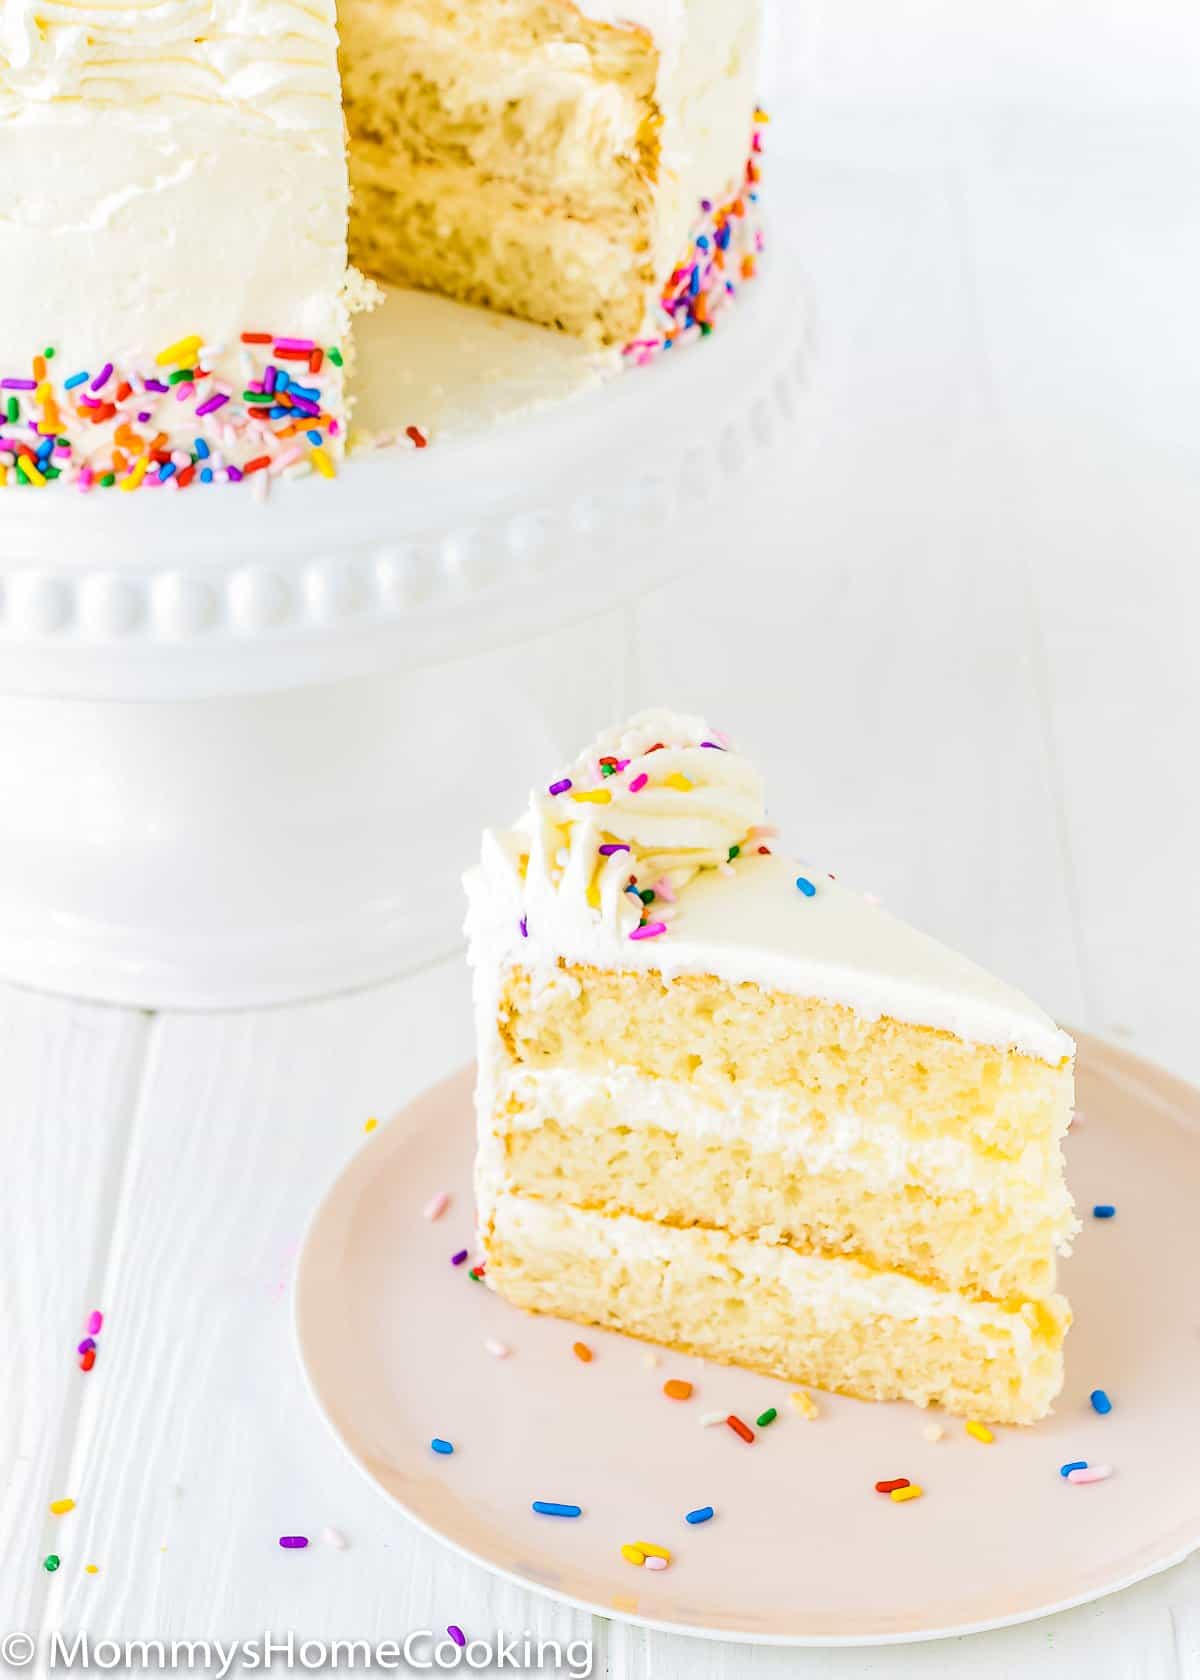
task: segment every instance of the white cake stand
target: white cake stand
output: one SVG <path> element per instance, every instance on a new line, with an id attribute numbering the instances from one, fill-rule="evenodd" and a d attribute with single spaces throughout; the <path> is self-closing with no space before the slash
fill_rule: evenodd
<path id="1" fill-rule="evenodd" d="M 528 680 L 490 691 L 486 655 L 619 607 L 686 568 L 704 545 L 678 521 L 690 510 L 719 505 L 749 459 L 770 444 L 793 413 L 807 358 L 795 267 L 779 253 L 706 341 L 615 379 L 561 337 L 417 294 L 396 294 L 362 327 L 357 422 L 368 429 L 428 428 L 433 445 L 356 455 L 337 480 L 277 484 L 265 503 L 232 487 L 175 496 L 14 492 L 0 498 L 0 780 L 7 820 L 0 827 L 0 977 L 144 1007 L 225 1007 L 287 1000 L 371 982 L 451 949 L 461 920 L 457 878 L 488 810 L 507 815 L 522 775 L 570 750 L 575 728 L 600 722 L 574 682 L 533 657 Z M 601 706 L 607 712 L 622 659 L 616 637 Z"/>

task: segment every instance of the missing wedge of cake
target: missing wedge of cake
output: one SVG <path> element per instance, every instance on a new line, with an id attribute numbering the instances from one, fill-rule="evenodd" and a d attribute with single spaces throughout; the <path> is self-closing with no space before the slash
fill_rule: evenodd
<path id="1" fill-rule="evenodd" d="M 758 773 L 699 719 L 650 711 L 605 736 L 538 792 L 514 829 L 485 833 L 481 864 L 466 877 L 478 1044 L 476 1196 L 487 1283 L 512 1303 L 866 1399 L 902 1398 L 991 1422 L 1030 1423 L 1046 1414 L 1061 1386 L 1069 1306 L 1055 1290 L 1056 1261 L 1076 1227 L 1060 1149 L 1073 1105 L 1073 1042 L 1022 995 L 823 874 L 786 860 L 766 822 Z"/>

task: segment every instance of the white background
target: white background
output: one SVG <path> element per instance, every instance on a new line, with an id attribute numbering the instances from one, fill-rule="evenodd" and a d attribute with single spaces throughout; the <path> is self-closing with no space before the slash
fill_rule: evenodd
<path id="1" fill-rule="evenodd" d="M 706 710 L 764 763 L 775 815 L 801 847 L 1033 993 L 1061 1018 L 1200 1078 L 1194 954 L 1200 944 L 1196 763 L 1200 385 L 1196 18 L 1167 5 L 780 0 L 771 30 L 771 195 L 804 259 L 816 354 L 799 427 L 713 526 L 673 532 L 705 561 L 689 582 L 537 649 L 553 726 L 565 747 L 632 697 Z M 1195 1562 L 1108 1602 L 1023 1629 L 889 1652 L 792 1653 L 695 1644 L 565 1612 L 497 1582 L 416 1535 L 349 1472 L 311 1413 L 292 1360 L 286 1291 L 305 1216 L 375 1113 L 383 1116 L 469 1054 L 465 978 L 453 962 L 370 992 L 257 1015 L 149 1016 L 7 990 L 0 995 L 0 1099 L 9 1145 L 0 1194 L 6 1262 L 0 1283 L 0 1626 L 184 1637 L 290 1628 L 315 1636 L 383 1637 L 417 1626 L 522 1627 L 595 1637 L 600 1670 L 624 1677 L 1133 1674 L 1200 1677 L 1200 1571 Z M 481 751 L 501 752 L 504 689 L 529 682 L 524 650 L 461 673 L 461 704 L 495 720 Z M 82 1379 L 71 1356 L 80 1318 L 97 1302 L 110 1314 L 96 1373 Z M 275 1536 L 332 1523 L 351 1536 L 348 1552 L 279 1553 Z M 47 1501 L 69 1491 L 80 1505 L 66 1520 L 46 1516 Z M 546 767 L 514 753 L 513 792 Z M 50 1548 L 65 1560 L 53 1578 L 37 1567 Z"/>

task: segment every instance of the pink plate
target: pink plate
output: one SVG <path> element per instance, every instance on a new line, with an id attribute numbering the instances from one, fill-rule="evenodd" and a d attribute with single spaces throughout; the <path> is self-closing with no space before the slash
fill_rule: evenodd
<path id="1" fill-rule="evenodd" d="M 1129 1054 L 1086 1038 L 1080 1040 L 1079 1099 L 1083 1120 L 1068 1137 L 1069 1176 L 1085 1224 L 1062 1280 L 1077 1317 L 1067 1345 L 1067 1383 L 1054 1417 L 1033 1430 L 997 1429 L 991 1446 L 968 1438 L 961 1421 L 902 1405 L 872 1405 L 821 1394 L 815 1422 L 790 1409 L 788 1384 L 660 1351 L 618 1336 L 518 1312 L 449 1262 L 473 1238 L 471 1071 L 465 1070 L 425 1094 L 374 1135 L 347 1167 L 319 1209 L 306 1240 L 297 1282 L 296 1317 L 300 1353 L 317 1404 L 355 1462 L 383 1493 L 430 1533 L 510 1579 L 597 1612 L 679 1632 L 792 1644 L 884 1643 L 955 1634 L 1020 1621 L 1102 1596 L 1179 1561 L 1200 1544 L 1200 1433 L 1194 1425 L 1200 1366 L 1195 1235 L 1200 1196 L 1200 1093 Z M 750 1423 L 772 1405 L 780 1415 L 748 1445 L 726 1426 L 700 1427 L 704 1412 L 733 1412 Z M 671 1568 L 651 1573 L 623 1561 L 620 1546 L 640 1539 L 671 1549 Z M 1058 1468 L 1071 1459 L 1114 1466 L 1110 1480 L 1069 1486 Z M 924 1498 L 899 1505 L 873 1490 L 876 1480 L 902 1475 L 924 1487 Z M 582 1505 L 578 1521 L 534 1515 L 533 1499 Z M 441 1188 L 452 1201 L 434 1223 L 421 1210 Z M 691 1400 L 666 1399 L 664 1380 L 691 1380 Z M 1097 1416 L 1088 1397 L 1098 1387 L 1112 1396 L 1112 1413 Z M 715 1518 L 689 1527 L 685 1512 L 711 1504 Z M 1094 1220 L 1093 1204 L 1115 1203 L 1115 1219 Z M 578 1338 L 595 1352 L 587 1365 L 571 1354 Z M 452 1457 L 431 1451 L 433 1436 L 454 1442 Z M 512 1350 L 503 1360 L 486 1351 L 491 1338 Z M 937 1444 L 922 1433 L 935 1420 L 946 1430 Z"/>

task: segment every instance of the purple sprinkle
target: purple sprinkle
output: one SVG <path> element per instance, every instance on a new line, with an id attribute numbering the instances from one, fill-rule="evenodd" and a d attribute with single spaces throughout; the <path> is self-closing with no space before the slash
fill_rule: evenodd
<path id="1" fill-rule="evenodd" d="M 523 938 L 528 938 L 528 934 L 527 917 L 523 916 L 519 921 L 520 931 Z"/>
<path id="2" fill-rule="evenodd" d="M 632 931 L 629 936 L 631 940 L 642 940 L 656 937 L 667 932 L 667 925 L 661 921 L 642 925 Z"/>
<path id="3" fill-rule="evenodd" d="M 447 1633 L 458 1648 L 464 1648 L 467 1642 L 466 1638 L 461 1628 L 454 1624 L 449 1624 L 446 1629 Z"/>
<path id="4" fill-rule="evenodd" d="M 204 417 L 216 411 L 230 401 L 229 396 L 219 393 L 211 396 L 196 408 L 197 417 Z"/>
<path id="5" fill-rule="evenodd" d="M 0 381 L 0 388 L 18 391 L 35 391 L 37 386 L 35 381 L 26 379 L 6 378 Z"/>
<path id="6" fill-rule="evenodd" d="M 237 483 L 243 481 L 244 475 L 239 468 L 231 465 L 226 469 L 228 481 L 232 483 Z"/>
<path id="7" fill-rule="evenodd" d="M 112 376 L 114 370 L 112 362 L 107 362 L 90 384 L 90 389 L 99 392 Z"/>
<path id="8" fill-rule="evenodd" d="M 599 851 L 600 855 L 608 857 L 623 852 L 630 852 L 631 849 L 629 845 L 624 843 L 607 843 L 599 846 Z"/>
<path id="9" fill-rule="evenodd" d="M 307 1537 L 302 1535 L 284 1535 L 279 1538 L 279 1547 L 286 1549 L 302 1549 L 307 1548 L 309 1542 Z"/>
<path id="10" fill-rule="evenodd" d="M 571 789 L 573 785 L 571 779 L 565 778 L 550 785 L 548 791 L 551 796 L 556 796 Z"/>
<path id="11" fill-rule="evenodd" d="M 159 394 L 164 394 L 169 391 L 169 387 L 163 382 L 156 379 L 147 379 L 143 381 L 143 389 L 148 392 Z"/>
<path id="12" fill-rule="evenodd" d="M 468 1250 L 464 1249 L 454 1254 L 451 1258 L 451 1264 L 457 1267 L 464 1263 L 468 1256 Z"/>
<path id="13" fill-rule="evenodd" d="M 704 741 L 700 743 L 702 748 L 708 748 L 716 750 L 727 750 L 714 741 Z"/>
<path id="14" fill-rule="evenodd" d="M 91 1336 L 87 1337 L 78 1344 L 77 1352 L 81 1355 L 96 1348 L 96 1342 Z"/>
<path id="15" fill-rule="evenodd" d="M 262 383 L 262 391 L 266 394 L 275 394 L 277 379 L 277 370 L 274 364 L 269 364 L 264 373 Z"/>
<path id="16" fill-rule="evenodd" d="M 143 411 L 138 413 L 137 418 L 140 424 L 147 424 L 151 419 L 151 415 L 149 411 Z"/>

